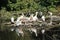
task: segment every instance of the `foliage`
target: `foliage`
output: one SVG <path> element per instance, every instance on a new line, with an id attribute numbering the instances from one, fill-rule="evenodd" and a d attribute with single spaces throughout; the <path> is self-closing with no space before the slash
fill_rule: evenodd
<path id="1" fill-rule="evenodd" d="M 9 2 L 7 6 L 11 8 L 12 11 L 15 11 L 13 10 L 17 11 L 21 10 L 19 11 L 25 11 L 25 12 L 29 10 L 32 10 L 30 11 L 34 10 L 33 11 L 35 10 L 38 10 L 39 9 L 39 5 L 33 0 L 13 0 L 17 2 L 14 2 L 10 0 L 9 1 Z"/>
<path id="2" fill-rule="evenodd" d="M 1 1 L 0 5 L 1 3 L 0 8 L 5 7 L 7 9 L 5 10 L 12 11 L 26 11 L 24 12 L 31 10 L 29 11 L 33 11 L 42 10 L 40 9 L 43 5 L 45 7 L 52 6 L 56 6 L 58 2 L 60 2 L 59 0 L 6 0 L 4 3 L 4 0 L 1 0 L 0 3 Z"/>

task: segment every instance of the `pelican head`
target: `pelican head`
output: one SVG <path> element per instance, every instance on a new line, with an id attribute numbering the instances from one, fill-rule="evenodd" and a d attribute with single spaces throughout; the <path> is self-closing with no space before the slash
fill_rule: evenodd
<path id="1" fill-rule="evenodd" d="M 36 17 L 38 13 L 39 12 L 36 12 Z"/>
<path id="2" fill-rule="evenodd" d="M 45 21 L 45 16 L 42 16 L 42 20 Z"/>
<path id="3" fill-rule="evenodd" d="M 14 23 L 14 17 L 11 17 L 11 23 Z"/>
<path id="4" fill-rule="evenodd" d="M 51 15 L 52 15 L 52 12 L 47 12 Z"/>
<path id="5" fill-rule="evenodd" d="M 37 11 L 36 13 L 38 13 Z"/>

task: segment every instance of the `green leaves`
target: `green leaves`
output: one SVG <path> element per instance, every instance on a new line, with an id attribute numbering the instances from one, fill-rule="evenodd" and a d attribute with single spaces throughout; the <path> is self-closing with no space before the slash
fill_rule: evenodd
<path id="1" fill-rule="evenodd" d="M 13 1 L 15 0 L 10 0 L 8 5 L 11 9 L 11 10 L 15 11 L 13 10 L 18 11 L 26 10 L 24 11 L 28 10 L 26 11 L 31 10 L 38 10 L 40 5 L 33 0 L 17 0 Z M 15 2 L 15 3 L 14 4 L 14 2 Z"/>
<path id="2" fill-rule="evenodd" d="M 4 8 L 5 6 L 6 10 L 11 11 L 22 11 L 26 10 L 24 11 L 33 10 L 39 10 L 42 6 L 47 7 L 52 6 L 56 6 L 58 4 L 55 4 L 59 2 L 59 0 L 8 0 L 3 3 L 4 0 L 1 0 L 1 4 L 2 2 L 1 7 L 4 5 Z M 5 5 L 5 3 L 6 3 L 6 4 Z"/>

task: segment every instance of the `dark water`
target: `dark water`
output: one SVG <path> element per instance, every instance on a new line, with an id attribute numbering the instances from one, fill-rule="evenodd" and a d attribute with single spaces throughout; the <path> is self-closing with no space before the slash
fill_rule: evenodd
<path id="1" fill-rule="evenodd" d="M 16 33 L 15 32 L 5 31 L 0 31 L 0 40 L 17 40 L 18 39 Z"/>
<path id="2" fill-rule="evenodd" d="M 60 31 L 54 31 L 55 30 L 60 30 L 60 27 L 56 28 L 53 28 L 49 30 L 54 30 L 52 31 L 46 31 L 44 35 L 40 32 L 42 31 L 39 32 L 37 38 L 34 33 L 32 34 L 31 34 L 28 32 L 24 33 L 27 34 L 23 37 L 17 35 L 15 31 L 12 32 L 7 30 L 1 31 L 0 32 L 0 40 L 60 40 Z"/>

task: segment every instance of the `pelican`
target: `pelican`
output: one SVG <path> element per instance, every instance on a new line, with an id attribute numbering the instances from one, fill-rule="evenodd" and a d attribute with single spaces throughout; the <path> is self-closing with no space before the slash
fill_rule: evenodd
<path id="1" fill-rule="evenodd" d="M 16 23 L 16 26 L 22 25 L 22 21 L 16 21 L 15 25 Z"/>
<path id="2" fill-rule="evenodd" d="M 48 12 L 50 15 L 50 19 L 51 19 L 49 24 L 51 25 L 52 23 L 52 12 Z"/>
<path id="3" fill-rule="evenodd" d="M 20 20 L 20 17 L 18 17 L 16 23 L 15 22 L 16 26 L 18 26 L 22 24 L 21 18 Z"/>
<path id="4" fill-rule="evenodd" d="M 19 21 L 24 18 L 24 15 L 23 12 L 21 16 L 17 18 L 17 21 Z"/>
<path id="5" fill-rule="evenodd" d="M 38 19 L 37 15 L 38 15 L 38 12 L 36 12 L 36 15 L 33 17 L 33 21 L 37 21 Z"/>
<path id="6" fill-rule="evenodd" d="M 13 25 L 14 21 L 14 17 L 11 17 L 11 22 Z"/>
<path id="7" fill-rule="evenodd" d="M 29 18 L 28 17 L 28 21 L 33 21 L 33 15 L 35 14 L 31 14 Z"/>
<path id="8" fill-rule="evenodd" d="M 25 16 L 24 16 L 23 12 L 22 14 L 19 18 L 21 22 L 21 23 L 25 23 L 26 24 L 29 18 Z"/>
<path id="9" fill-rule="evenodd" d="M 24 14 L 22 12 L 22 16 L 21 14 L 20 19 L 23 19 L 24 18 Z"/>
<path id="10" fill-rule="evenodd" d="M 45 23 L 45 16 L 42 16 L 41 18 Z"/>
<path id="11" fill-rule="evenodd" d="M 16 28 L 16 30 L 15 30 L 18 36 L 20 36 L 20 34 L 21 34 L 23 38 L 24 34 L 24 33 L 22 29 Z"/>
<path id="12" fill-rule="evenodd" d="M 20 17 L 18 17 L 16 21 L 20 21 Z"/>
<path id="13" fill-rule="evenodd" d="M 21 16 L 17 18 L 17 20 L 15 24 L 16 24 L 16 26 L 22 25 L 22 20 L 24 19 L 24 15 L 23 12 Z"/>
<path id="14" fill-rule="evenodd" d="M 37 37 L 37 29 L 35 28 L 31 28 L 29 29 L 28 29 L 31 33 L 34 32 Z"/>

